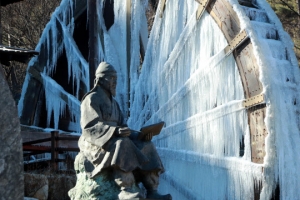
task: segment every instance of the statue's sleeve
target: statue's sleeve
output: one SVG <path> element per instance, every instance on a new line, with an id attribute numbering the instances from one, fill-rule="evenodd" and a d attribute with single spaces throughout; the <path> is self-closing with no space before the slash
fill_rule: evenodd
<path id="1" fill-rule="evenodd" d="M 113 135 L 115 131 L 116 128 L 117 127 L 104 121 L 100 106 L 101 99 L 95 95 L 91 95 L 91 96 L 86 97 L 83 101 L 81 105 L 81 121 L 82 135 L 85 139 L 87 141 L 97 146 L 98 146 L 102 147 Z"/>

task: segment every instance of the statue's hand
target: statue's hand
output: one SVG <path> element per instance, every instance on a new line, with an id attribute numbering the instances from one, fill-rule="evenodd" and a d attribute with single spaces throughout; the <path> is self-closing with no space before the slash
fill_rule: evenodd
<path id="1" fill-rule="evenodd" d="M 143 139 L 146 141 L 151 141 L 153 136 L 153 133 L 147 133 L 149 134 L 145 135 Z"/>
<path id="2" fill-rule="evenodd" d="M 132 130 L 127 127 L 120 127 L 119 129 L 118 127 L 118 132 L 119 136 L 126 137 L 130 136 L 131 132 L 131 131 Z"/>

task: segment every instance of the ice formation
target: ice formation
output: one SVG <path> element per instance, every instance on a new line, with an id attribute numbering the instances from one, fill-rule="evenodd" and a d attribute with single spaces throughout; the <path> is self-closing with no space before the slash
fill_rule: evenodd
<path id="1" fill-rule="evenodd" d="M 166 9 L 163 18 L 156 17 L 148 43 L 145 60 L 142 67 L 142 72 L 134 89 L 131 101 L 129 125 L 137 129 L 146 124 L 150 124 L 162 120 L 166 122 L 166 126 L 161 134 L 154 139 L 156 146 L 161 155 L 167 170 L 162 181 L 161 190 L 171 191 L 177 199 L 253 199 L 255 190 L 261 181 L 264 186 L 260 195 L 260 199 L 270 199 L 279 180 L 280 194 L 281 199 L 297 199 L 299 195 L 299 179 L 297 171 L 300 163 L 298 153 L 299 145 L 294 141 L 299 141 L 298 114 L 298 108 L 292 102 L 298 102 L 299 94 L 297 87 L 299 70 L 292 48 L 291 42 L 274 13 L 264 1 L 259 1 L 258 7 L 262 10 L 242 7 L 236 0 L 231 0 L 230 3 L 239 17 L 242 29 L 246 29 L 254 45 L 255 54 L 259 64 L 261 77 L 267 102 L 267 116 L 265 120 L 270 134 L 266 140 L 266 155 L 264 164 L 256 164 L 251 162 L 251 152 L 248 119 L 245 108 L 240 105 L 244 96 L 239 74 L 233 57 L 224 55 L 223 50 L 227 43 L 220 30 L 209 14 L 205 13 L 197 23 L 195 17 L 197 7 L 194 2 L 184 1 L 166 1 Z M 266 40 L 263 36 L 269 34 L 275 34 L 278 29 L 280 40 Z M 240 143 L 244 137 L 245 151 L 243 157 L 239 156 Z M 250 22 L 248 17 L 252 12 L 258 12 L 251 15 L 257 20 Z M 267 19 L 276 19 L 275 26 L 271 23 L 267 23 Z M 263 14 L 263 10 L 267 10 L 267 17 Z M 286 49 L 289 59 L 282 47 Z"/>
<path id="2" fill-rule="evenodd" d="M 237 0 L 228 0 L 240 20 L 241 30 L 245 29 L 251 40 L 260 72 L 260 79 L 264 88 L 263 92 L 267 105 L 267 114 L 265 121 L 269 135 L 266 139 L 266 156 L 263 164 L 251 163 L 251 146 L 247 110 L 242 105 L 244 93 L 239 72 L 233 54 L 224 54 L 224 49 L 228 43 L 220 29 L 209 13 L 205 11 L 199 21 L 195 19 L 198 5 L 194 0 L 178 0 L 166 1 L 164 12 L 158 7 L 150 36 L 147 42 L 147 21 L 145 14 L 148 2 L 144 0 L 132 0 L 130 38 L 130 73 L 128 78 L 126 65 L 128 57 L 126 46 L 126 1 L 114 0 L 115 21 L 111 28 L 107 30 L 102 16 L 103 0 L 98 0 L 98 15 L 99 27 L 103 33 L 103 38 L 99 35 L 97 41 L 99 48 L 98 61 L 104 60 L 111 63 L 118 72 L 117 99 L 124 113 L 130 113 L 127 124 L 135 130 L 143 126 L 165 120 L 166 124 L 161 134 L 153 139 L 164 163 L 166 171 L 161 180 L 160 190 L 170 192 L 175 199 L 254 199 L 255 189 L 262 183 L 261 199 L 270 199 L 277 185 L 280 187 L 280 198 L 285 199 L 297 199 L 300 195 L 300 179 L 297 171 L 300 167 L 299 146 L 300 142 L 299 125 L 299 70 L 290 39 L 272 10 L 265 0 L 256 1 L 255 8 L 242 7 Z M 84 82 L 87 88 L 89 84 L 88 65 L 81 55 L 72 37 L 75 21 L 71 18 L 73 5 L 71 0 L 63 0 L 60 7 L 54 13 L 42 36 L 40 44 L 47 41 L 50 58 L 42 75 L 46 91 L 48 115 L 48 121 L 53 112 L 56 127 L 62 110 L 68 105 L 75 121 L 79 123 L 79 101 L 74 97 L 68 96 L 68 102 L 57 98 L 59 92 L 67 95 L 50 77 L 55 68 L 55 63 L 63 48 L 67 49 L 69 80 Z M 57 23 L 61 24 L 64 34 L 63 43 L 59 47 L 55 34 Z M 147 45 L 145 58 L 140 71 L 140 36 Z M 279 40 L 267 40 L 264 36 L 275 37 L 278 31 Z M 243 140 L 245 145 L 244 153 L 240 155 L 240 146 Z M 78 94 L 78 88 L 74 88 L 75 93 Z M 20 103 L 18 109 L 23 109 Z"/>
<path id="3" fill-rule="evenodd" d="M 47 125 L 49 126 L 51 118 L 52 116 L 54 119 L 54 128 L 57 129 L 59 121 L 59 116 L 65 114 L 66 105 L 68 105 L 71 117 L 76 124 L 71 130 L 75 130 L 80 131 L 80 127 L 79 123 L 80 119 L 80 102 L 78 99 L 80 82 L 85 83 L 86 90 L 89 90 L 89 74 L 88 63 L 83 57 L 76 44 L 73 38 L 74 24 L 73 14 L 74 4 L 73 0 L 64 0 L 52 15 L 50 22 L 48 23 L 43 32 L 39 42 L 35 50 L 39 52 L 41 51 L 42 46 L 46 44 L 48 55 L 51 55 L 47 60 L 46 65 L 41 75 L 43 79 L 43 83 L 45 90 L 47 113 Z M 69 82 L 72 81 L 74 96 L 73 96 L 68 93 L 54 81 L 51 79 L 51 75 L 56 71 L 56 63 L 59 57 L 62 53 L 63 49 L 65 50 L 68 62 L 68 78 Z M 23 108 L 23 102 L 27 86 L 28 86 L 30 78 L 30 74 L 27 74 L 23 86 L 20 102 L 18 105 L 19 115 L 20 115 Z M 28 63 L 28 68 L 32 67 L 37 62 L 37 56 Z M 58 38 L 58 29 L 62 29 L 63 39 L 61 43 Z M 66 98 L 62 98 L 59 96 L 66 96 Z"/>

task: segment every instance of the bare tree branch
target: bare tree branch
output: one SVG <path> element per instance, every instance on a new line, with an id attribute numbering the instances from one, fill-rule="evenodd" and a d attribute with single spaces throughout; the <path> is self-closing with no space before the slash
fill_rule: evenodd
<path id="1" fill-rule="evenodd" d="M 300 17 L 300 15 L 297 11 L 293 10 L 295 9 L 293 8 L 288 4 L 284 1 L 282 0 L 278 0 L 281 2 L 285 5 L 299 17 Z"/>
<path id="2" fill-rule="evenodd" d="M 3 35 L 3 44 L 6 45 L 11 44 L 11 46 L 15 46 L 23 48 L 35 49 L 44 28 L 50 19 L 50 15 L 47 13 L 52 13 L 59 4 L 61 0 L 25 0 L 20 2 L 12 4 L 6 6 L 1 8 L 1 19 Z M 24 64 L 15 62 L 11 62 L 11 66 L 9 67 L 3 66 L 8 83 L 14 96 L 19 96 L 23 83 L 25 76 L 27 66 Z M 15 71 L 15 77 L 11 77 L 11 70 Z"/>

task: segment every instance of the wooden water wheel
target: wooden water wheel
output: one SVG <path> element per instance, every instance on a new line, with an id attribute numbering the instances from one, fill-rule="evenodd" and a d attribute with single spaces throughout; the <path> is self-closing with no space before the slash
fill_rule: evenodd
<path id="1" fill-rule="evenodd" d="M 114 1 L 107 5 L 101 1 L 98 5 L 98 28 L 96 32 L 97 61 L 105 60 L 111 63 L 117 69 L 119 78 L 117 90 L 119 94 L 117 98 L 123 111 L 128 117 L 128 123 L 130 127 L 137 129 L 144 125 L 163 120 L 166 124 L 161 134 L 153 139 L 166 168 L 166 172 L 162 177 L 160 189 L 170 191 L 176 199 L 267 199 L 279 197 L 279 187 L 281 198 L 292 198 L 298 195 L 299 178 L 296 172 L 300 164 L 297 148 L 300 140 L 298 123 L 299 73 L 298 65 L 287 35 L 283 30 L 277 17 L 265 1 L 207 0 L 166 0 L 145 2 L 138 0 Z M 86 2 L 72 4 L 72 1 L 63 1 L 75 7 L 67 15 L 57 14 L 54 22 L 41 43 L 41 56 L 29 64 L 27 85 L 19 105 L 22 124 L 64 129 L 71 131 L 79 127 L 79 99 L 89 88 L 89 76 L 87 42 L 88 34 L 85 30 Z M 54 95 L 62 100 L 59 109 L 53 109 L 54 115 L 47 113 L 52 104 L 46 104 L 52 97 L 47 96 L 47 81 L 53 82 L 49 85 L 60 85 Z M 75 81 L 75 86 L 66 80 L 70 72 L 79 72 L 70 78 Z M 62 115 L 56 111 L 66 110 L 67 114 Z M 70 23 L 73 15 L 75 23 Z M 113 21 L 110 15 L 113 9 Z M 67 73 L 68 65 L 72 68 Z M 61 9 L 62 14 L 67 9 Z M 56 70 L 50 65 L 56 65 Z"/>

